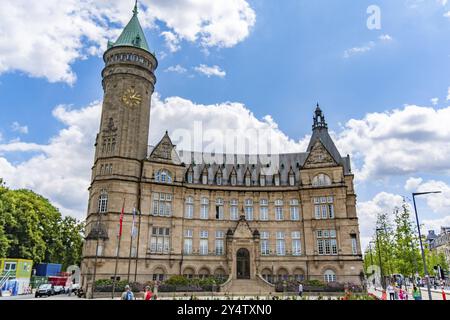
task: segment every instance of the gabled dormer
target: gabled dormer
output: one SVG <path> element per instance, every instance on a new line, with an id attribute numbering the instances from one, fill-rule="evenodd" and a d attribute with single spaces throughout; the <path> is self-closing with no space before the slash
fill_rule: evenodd
<path id="1" fill-rule="evenodd" d="M 189 185 L 190 184 L 194 183 L 194 175 L 193 164 L 191 164 L 188 169 L 186 173 L 186 181 Z"/>
<path id="2" fill-rule="evenodd" d="M 202 171 L 201 175 L 200 180 L 203 185 L 207 185 L 208 183 L 209 178 L 208 173 L 208 165 L 205 165 Z"/>
<path id="3" fill-rule="evenodd" d="M 295 180 L 295 173 L 291 165 L 289 172 L 288 173 L 288 182 L 290 186 L 295 186 L 296 181 Z"/>
<path id="4" fill-rule="evenodd" d="M 181 162 L 176 151 L 176 147 L 172 142 L 169 136 L 167 130 L 163 137 L 153 150 L 149 157 L 149 160 L 153 161 L 169 163 L 176 164 L 181 164 Z"/>
<path id="5" fill-rule="evenodd" d="M 249 168 L 247 166 L 247 168 L 244 174 L 244 182 L 245 186 L 251 186 L 251 182 L 252 182 L 251 180 L 252 176 Z"/>
<path id="6" fill-rule="evenodd" d="M 215 177 L 215 181 L 217 185 L 222 185 L 223 183 L 223 175 L 221 167 L 219 167 L 216 173 Z"/>
<path id="7" fill-rule="evenodd" d="M 230 174 L 229 179 L 229 184 L 233 186 L 236 186 L 237 184 L 237 173 L 235 168 L 233 165 L 233 167 Z"/>

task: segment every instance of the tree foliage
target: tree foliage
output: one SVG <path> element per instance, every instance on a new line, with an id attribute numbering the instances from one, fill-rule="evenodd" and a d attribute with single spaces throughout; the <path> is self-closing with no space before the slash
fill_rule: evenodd
<path id="1" fill-rule="evenodd" d="M 401 274 L 407 276 L 411 276 L 417 273 L 424 277 L 424 271 L 416 223 L 412 220 L 411 213 L 406 203 L 404 203 L 401 208 L 396 208 L 392 215 L 392 222 L 389 215 L 385 213 L 377 215 L 376 230 L 370 245 L 364 256 L 364 264 L 366 271 L 372 265 L 382 266 L 384 275 Z M 434 276 L 433 269 L 434 266 L 439 265 L 443 268 L 448 270 L 448 266 L 443 255 L 425 248 L 425 253 L 429 274 Z M 422 241 L 425 247 L 425 240 L 423 237 Z"/>
<path id="2" fill-rule="evenodd" d="M 62 217 L 61 213 L 45 198 L 29 190 L 12 190 L 4 186 L 0 181 L 0 257 L 31 259 L 34 263 L 47 262 L 63 264 L 63 268 L 73 264 L 79 264 L 81 260 L 81 253 L 83 242 L 84 225 L 72 217 Z"/>

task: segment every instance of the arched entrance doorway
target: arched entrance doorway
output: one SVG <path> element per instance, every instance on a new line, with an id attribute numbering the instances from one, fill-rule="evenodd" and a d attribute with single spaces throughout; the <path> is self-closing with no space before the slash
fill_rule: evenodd
<path id="1" fill-rule="evenodd" d="M 250 254 L 248 250 L 244 248 L 242 248 L 237 251 L 236 255 L 237 269 L 237 279 L 250 279 Z"/>

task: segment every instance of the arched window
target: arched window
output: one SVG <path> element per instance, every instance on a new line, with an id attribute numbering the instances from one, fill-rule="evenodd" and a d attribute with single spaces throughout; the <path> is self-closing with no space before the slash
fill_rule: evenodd
<path id="1" fill-rule="evenodd" d="M 337 280 L 337 278 L 335 272 L 331 270 L 326 270 L 324 274 L 324 281 L 328 283 L 332 282 L 336 282 Z"/>
<path id="2" fill-rule="evenodd" d="M 98 200 L 98 211 L 101 213 L 106 213 L 107 211 L 108 198 L 108 194 L 107 194 L 106 190 L 102 190 Z"/>
<path id="3" fill-rule="evenodd" d="M 325 174 L 319 174 L 315 176 L 312 181 L 312 185 L 315 187 L 327 186 L 331 185 L 331 180 L 329 176 Z"/>
<path id="4" fill-rule="evenodd" d="M 172 183 L 172 177 L 170 173 L 166 170 L 161 170 L 157 172 L 155 178 L 156 182 L 167 183 Z"/>

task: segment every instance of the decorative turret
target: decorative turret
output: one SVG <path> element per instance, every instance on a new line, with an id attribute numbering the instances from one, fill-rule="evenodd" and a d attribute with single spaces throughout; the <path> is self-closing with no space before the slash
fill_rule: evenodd
<path id="1" fill-rule="evenodd" d="M 318 129 L 328 129 L 326 121 L 325 123 L 325 118 L 321 109 L 320 108 L 319 104 L 317 102 L 317 107 L 315 111 L 315 114 L 313 118 L 314 123 L 313 124 L 313 130 Z"/>

